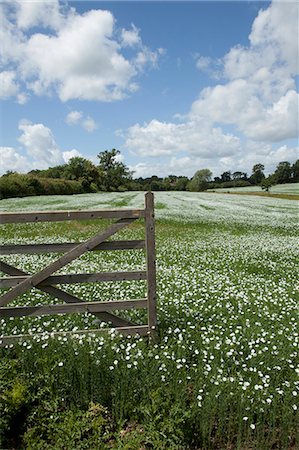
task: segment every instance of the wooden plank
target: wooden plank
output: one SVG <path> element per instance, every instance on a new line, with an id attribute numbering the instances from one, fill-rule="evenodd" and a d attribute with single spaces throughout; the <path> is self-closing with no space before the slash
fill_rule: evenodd
<path id="1" fill-rule="evenodd" d="M 112 310 L 125 310 L 145 308 L 147 307 L 147 299 L 138 299 L 134 300 L 96 302 L 84 302 L 54 305 L 33 306 L 15 307 L 4 307 L 0 308 L 0 317 L 10 317 L 33 316 L 38 316 L 58 314 L 85 313 L 84 312 L 92 313 L 99 312 L 104 312 Z"/>
<path id="2" fill-rule="evenodd" d="M 148 323 L 150 332 L 152 337 L 155 338 L 155 332 L 157 325 L 156 297 L 156 263 L 155 240 L 155 232 L 154 209 L 154 198 L 153 193 L 147 192 L 145 196 L 145 216 L 146 238 L 146 252 L 147 274 L 147 288 L 148 310 Z"/>
<path id="3" fill-rule="evenodd" d="M 61 336 L 74 336 L 74 337 L 82 335 L 91 334 L 97 335 L 98 334 L 107 333 L 115 330 L 118 333 L 125 336 L 132 335 L 136 335 L 145 336 L 149 333 L 147 325 L 135 325 L 137 326 L 120 327 L 111 329 L 111 328 L 92 329 L 86 330 L 82 330 L 59 332 L 44 333 L 28 334 L 16 335 L 4 336 L 0 337 L 0 347 L 4 347 L 11 344 L 16 344 L 17 341 L 21 341 L 30 338 L 35 338 L 35 340 L 39 338 L 44 338 L 47 333 L 50 337 Z M 45 342 L 43 339 L 41 342 Z"/>
<path id="4" fill-rule="evenodd" d="M 74 248 L 80 244 L 80 242 L 75 242 L 71 243 L 44 244 L 10 245 L 6 245 L 0 246 L 0 255 L 17 254 L 37 254 L 57 252 L 65 252 L 70 250 Z M 145 248 L 145 240 L 119 240 L 117 241 L 107 241 L 103 242 L 94 248 L 89 251 L 97 251 L 120 250 L 141 249 Z"/>
<path id="5" fill-rule="evenodd" d="M 53 286 L 43 286 L 39 287 L 40 290 L 64 301 L 68 303 L 79 303 L 82 301 L 75 296 Z M 115 326 L 136 326 L 133 324 L 129 321 L 125 319 L 119 317 L 111 313 L 107 312 L 98 312 L 93 314 L 102 320 L 106 322 L 111 322 Z M 0 270 L 8 274 L 13 276 L 24 275 L 28 275 L 27 273 L 20 270 L 0 260 Z"/>
<path id="6" fill-rule="evenodd" d="M 11 301 L 31 288 L 36 286 L 55 272 L 63 267 L 89 250 L 95 247 L 118 231 L 132 223 L 135 219 L 121 219 L 113 224 L 105 230 L 92 237 L 68 252 L 52 263 L 47 266 L 39 272 L 29 277 L 11 290 L 0 297 L 0 306 L 4 306 Z"/>
<path id="7" fill-rule="evenodd" d="M 46 211 L 24 212 L 8 212 L 0 213 L 0 224 L 17 223 L 47 222 L 69 221 L 74 220 L 84 220 L 106 218 L 104 219 L 123 218 L 143 218 L 145 213 L 143 209 L 108 209 L 104 210 L 82 210 L 60 211 Z"/>
<path id="8" fill-rule="evenodd" d="M 132 272 L 106 272 L 86 274 L 85 273 L 79 274 L 69 274 L 63 275 L 51 276 L 35 287 L 51 285 L 62 284 L 90 283 L 99 282 L 121 281 L 146 280 L 147 276 L 146 271 L 136 271 Z M 23 281 L 29 277 L 27 276 L 15 276 L 8 278 L 0 278 L 0 288 L 6 288 L 15 286 L 19 284 Z"/>

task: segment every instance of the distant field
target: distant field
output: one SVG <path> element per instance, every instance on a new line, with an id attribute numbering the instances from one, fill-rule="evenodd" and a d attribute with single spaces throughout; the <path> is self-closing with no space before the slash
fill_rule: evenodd
<path id="1" fill-rule="evenodd" d="M 292 194 L 299 195 L 299 183 L 296 183 L 292 184 L 282 184 L 271 187 L 270 192 L 273 193 Z M 262 189 L 258 186 L 246 186 L 248 187 L 227 188 L 223 188 L 213 189 L 213 191 L 218 192 L 262 192 Z"/>
<path id="2" fill-rule="evenodd" d="M 298 432 L 299 408 L 298 261 L 298 201 L 285 199 L 221 193 L 159 192 L 155 194 L 157 258 L 159 345 L 148 345 L 147 339 L 139 337 L 123 338 L 116 335 L 65 338 L 50 338 L 51 331 L 97 328 L 101 326 L 94 316 L 86 314 L 0 319 L 1 335 L 43 332 L 42 338 L 33 338 L 11 348 L 0 349 L 0 448 L 16 448 L 1 444 L 7 442 L 11 432 L 20 433 L 24 449 L 77 449 L 90 448 L 107 450 L 144 449 L 174 450 L 191 449 L 294 450 L 299 448 Z M 104 208 L 137 208 L 144 205 L 144 192 L 127 192 L 62 196 L 46 196 L 1 200 L 1 211 L 15 211 Z M 101 223 L 96 220 L 91 223 L 81 222 L 14 224 L 2 225 L 1 244 L 80 241 L 99 231 Z M 83 255 L 64 268 L 64 273 L 133 270 L 145 270 L 143 250 L 122 252 L 94 252 Z M 63 287 L 69 292 L 87 301 L 135 298 L 144 298 L 146 284 L 142 281 L 73 285 Z M 32 273 L 53 261 L 53 254 L 37 255 L 2 255 L 1 260 Z M 48 295 L 33 289 L 16 300 L 15 305 L 35 305 L 58 302 Z M 143 223 L 138 221 L 114 239 L 142 239 L 144 231 Z M 118 313 L 140 324 L 145 320 L 143 309 Z M 100 436 L 97 441 L 88 440 L 94 429 Z M 14 423 L 21 417 L 22 428 L 16 429 Z M 282 186 L 295 189 L 297 185 Z M 78 442 L 73 443 L 77 432 Z"/>

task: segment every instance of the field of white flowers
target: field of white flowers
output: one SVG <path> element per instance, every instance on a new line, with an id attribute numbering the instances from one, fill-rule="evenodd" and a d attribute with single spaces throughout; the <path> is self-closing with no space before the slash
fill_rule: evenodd
<path id="1" fill-rule="evenodd" d="M 284 184 L 274 185 L 270 188 L 270 192 L 272 193 L 279 194 L 293 194 L 298 195 L 299 193 L 299 183 L 287 183 L 289 184 Z M 262 191 L 260 187 L 258 186 L 245 186 L 247 187 L 225 188 L 217 188 L 216 191 L 219 192 L 260 192 Z"/>
<path id="2" fill-rule="evenodd" d="M 50 332 L 101 327 L 99 320 L 89 314 L 29 318 L 1 319 L 1 335 L 43 333 L 38 336 L 1 350 L 0 380 L 3 384 L 0 435 L 6 446 L 16 444 L 11 434 L 11 423 L 18 418 L 20 448 L 41 449 L 88 448 L 149 449 L 298 449 L 299 395 L 298 257 L 298 201 L 207 193 L 161 192 L 155 194 L 156 216 L 159 340 L 155 345 L 149 344 L 147 338 L 94 335 L 50 338 Z M 0 206 L 1 211 L 15 211 L 128 207 L 143 207 L 144 194 L 131 192 L 66 196 L 38 197 L 2 200 Z M 2 243 L 59 242 L 75 241 L 92 235 L 102 224 L 96 222 L 2 225 Z M 145 269 L 144 251 L 132 251 L 88 253 L 66 267 L 62 273 Z M 86 300 L 102 300 L 138 298 L 145 297 L 145 282 L 106 283 L 63 286 L 69 291 Z M 70 411 L 90 411 L 90 404 L 103 408 L 112 421 L 101 435 L 94 438 L 95 431 L 79 432 L 69 417 Z M 0 258 L 31 274 L 53 260 L 53 254 L 39 255 L 8 255 Z M 34 305 L 60 302 L 34 289 L 14 302 L 19 305 Z M 140 221 L 119 234 L 119 238 L 140 239 L 143 235 L 143 225 Z M 139 323 L 145 322 L 144 311 L 140 310 L 118 313 Z"/>

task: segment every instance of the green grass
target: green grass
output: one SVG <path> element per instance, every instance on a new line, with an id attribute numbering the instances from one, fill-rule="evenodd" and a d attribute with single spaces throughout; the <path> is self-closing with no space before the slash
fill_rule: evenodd
<path id="1" fill-rule="evenodd" d="M 297 211 L 295 201 L 207 194 L 158 193 L 156 200 L 166 206 L 158 209 L 156 221 L 159 340 L 158 344 L 149 344 L 147 338 L 94 335 L 78 338 L 49 338 L 51 330 L 68 330 L 99 327 L 99 321 L 91 315 L 48 316 L 1 320 L 2 334 L 45 332 L 42 338 L 25 340 L 22 344 L 1 350 L 0 371 L 0 448 L 45 449 L 172 449 L 252 449 L 261 450 L 298 448 L 299 368 L 298 302 L 297 291 L 298 284 Z M 86 238 L 103 226 L 102 221 L 69 223 L 13 225 L 3 225 L 3 242 L 70 241 Z M 89 253 L 70 264 L 64 272 L 139 270 L 145 267 L 144 251 Z M 64 288 L 86 300 L 100 300 L 138 298 L 145 295 L 145 282 L 112 283 L 73 285 Z M 2 256 L 4 260 L 32 273 L 52 260 L 52 255 Z M 17 304 L 54 302 L 49 296 L 33 291 L 17 300 Z M 139 222 L 120 233 L 119 238 L 140 239 L 143 235 L 143 222 Z M 139 323 L 144 323 L 146 318 L 143 310 L 118 313 Z M 105 197 L 107 207 L 127 197 L 124 193 Z M 128 206 L 132 207 L 143 199 L 137 196 L 131 199 Z"/>

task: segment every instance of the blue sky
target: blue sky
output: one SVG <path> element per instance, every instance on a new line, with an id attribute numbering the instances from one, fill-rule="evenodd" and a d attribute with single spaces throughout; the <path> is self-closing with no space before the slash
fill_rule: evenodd
<path id="1" fill-rule="evenodd" d="M 192 176 L 197 169 L 210 168 L 215 176 L 226 170 L 251 172 L 252 165 L 261 161 L 268 172 L 274 170 L 277 163 L 284 160 L 295 161 L 298 157 L 298 95 L 296 85 L 298 70 L 298 2 L 200 2 L 141 2 L 61 2 L 53 1 L 11 1 L 0 4 L 2 18 L 0 60 L 1 135 L 0 162 L 1 174 L 8 170 L 26 171 L 36 168 L 44 168 L 67 162 L 70 157 L 80 155 L 95 161 L 98 152 L 115 147 L 120 149 L 123 161 L 139 176 L 178 174 Z"/>

